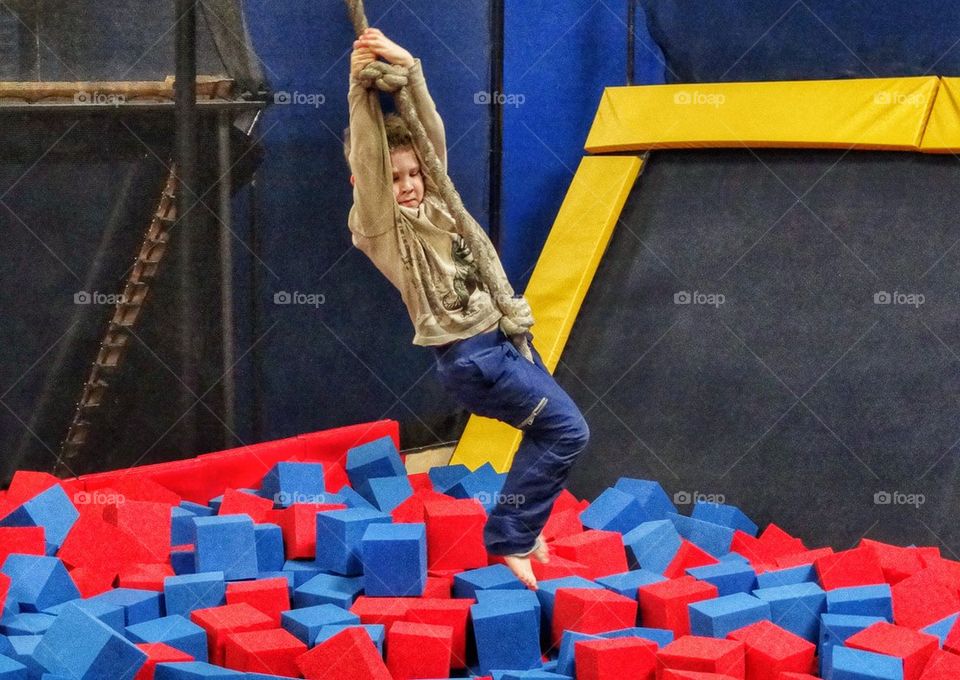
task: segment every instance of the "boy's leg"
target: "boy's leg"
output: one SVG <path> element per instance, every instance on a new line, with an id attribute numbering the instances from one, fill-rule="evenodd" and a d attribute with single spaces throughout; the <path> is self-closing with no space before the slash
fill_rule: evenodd
<path id="1" fill-rule="evenodd" d="M 564 487 L 573 462 L 586 445 L 589 437 L 588 426 L 576 405 L 548 372 L 535 348 L 531 345 L 536 364 L 523 358 L 509 340 L 501 334 L 495 344 L 488 339 L 482 339 L 484 346 L 449 360 L 440 360 L 440 376 L 443 383 L 467 409 L 477 414 L 498 419 L 523 430 L 524 434 L 501 492 L 500 500 L 491 512 L 484 533 L 487 550 L 494 555 L 521 554 L 531 550 L 551 511 L 554 501 Z"/>

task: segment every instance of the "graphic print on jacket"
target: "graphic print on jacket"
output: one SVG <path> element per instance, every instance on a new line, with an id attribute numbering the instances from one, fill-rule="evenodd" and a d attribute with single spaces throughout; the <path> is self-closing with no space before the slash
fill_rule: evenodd
<path id="1" fill-rule="evenodd" d="M 484 286 L 478 275 L 478 268 L 469 245 L 461 235 L 452 233 L 452 256 L 456 271 L 453 281 L 453 291 L 447 293 L 443 298 L 444 308 L 449 311 L 460 310 L 467 311 L 470 296 L 478 289 L 484 291 Z"/>

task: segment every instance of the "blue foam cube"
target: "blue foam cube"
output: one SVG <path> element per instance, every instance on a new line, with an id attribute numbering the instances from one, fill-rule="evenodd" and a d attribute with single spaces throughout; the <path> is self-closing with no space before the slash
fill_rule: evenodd
<path id="1" fill-rule="evenodd" d="M 346 471 L 350 482 L 350 486 L 356 489 L 367 479 L 378 477 L 405 476 L 406 470 L 391 436 L 385 436 L 362 445 L 349 449 L 347 455 Z"/>
<path id="2" fill-rule="evenodd" d="M 644 521 L 653 521 L 667 519 L 668 513 L 677 513 L 677 508 L 658 482 L 649 480 L 643 480 L 626 477 L 622 477 L 615 483 L 614 488 L 632 495 L 636 498 L 644 512 Z"/>
<path id="3" fill-rule="evenodd" d="M 842 647 L 835 647 L 832 651 L 832 680 L 903 680 L 903 663 L 901 659 L 881 654 Z"/>
<path id="4" fill-rule="evenodd" d="M 439 466 L 428 469 L 428 475 L 434 490 L 440 493 L 445 493 L 458 481 L 471 472 L 464 464 L 453 464 L 455 465 Z"/>
<path id="5" fill-rule="evenodd" d="M 155 591 L 130 588 L 116 588 L 96 595 L 88 600 L 122 607 L 124 611 L 125 626 L 129 626 L 134 624 L 159 618 L 162 614 L 162 603 L 161 594 Z"/>
<path id="6" fill-rule="evenodd" d="M 821 666 L 821 673 L 823 677 L 829 677 L 832 670 L 831 662 L 832 658 L 831 652 L 834 647 L 842 646 L 849 637 L 869 627 L 875 623 L 886 621 L 881 617 L 873 617 L 853 615 L 825 613 L 821 615 L 818 650 Z"/>
<path id="7" fill-rule="evenodd" d="M 336 575 L 319 573 L 295 589 L 293 599 L 295 608 L 330 603 L 345 609 L 349 609 L 355 599 L 363 590 L 363 577 L 347 577 Z"/>
<path id="8" fill-rule="evenodd" d="M 121 606 L 95 600 L 75 599 L 44 610 L 46 613 L 58 616 L 69 603 L 86 611 L 122 635 L 125 633 L 126 619 L 125 609 Z"/>
<path id="9" fill-rule="evenodd" d="M 523 610 L 533 610 L 537 615 L 537 619 L 543 623 L 542 614 L 542 607 L 539 599 L 534 591 L 525 588 L 521 590 L 482 590 L 476 591 L 477 599 L 477 604 L 487 605 L 502 611 Z"/>
<path id="10" fill-rule="evenodd" d="M 316 644 L 317 637 L 321 629 L 326 626 L 360 624 L 360 617 L 341 607 L 330 604 L 322 604 L 285 611 L 281 613 L 281 626 L 310 647 Z"/>
<path id="11" fill-rule="evenodd" d="M 261 484 L 260 495 L 272 499 L 277 507 L 285 508 L 297 503 L 327 503 L 324 479 L 324 470 L 322 464 L 306 462 L 277 462 L 264 477 Z"/>
<path id="12" fill-rule="evenodd" d="M 80 597 L 80 594 L 62 562 L 56 557 L 28 555 L 14 553 L 7 556 L 1 571 L 12 579 L 7 599 L 19 604 L 19 612 L 39 612 L 54 606 Z"/>
<path id="13" fill-rule="evenodd" d="M 191 655 L 195 661 L 208 661 L 208 644 L 206 631 L 200 626 L 194 623 L 183 616 L 176 614 L 136 624 L 126 627 L 127 638 L 136 643 L 163 643 Z"/>
<path id="14" fill-rule="evenodd" d="M 4 618 L 0 624 L 0 629 L 6 635 L 42 635 L 50 626 L 56 617 L 47 613 L 21 613 Z"/>
<path id="15" fill-rule="evenodd" d="M 639 587 L 667 580 L 662 575 L 643 569 L 636 569 L 630 571 L 598 578 L 594 582 L 612 591 L 630 598 L 637 599 Z"/>
<path id="16" fill-rule="evenodd" d="M 192 521 L 196 514 L 179 506 L 173 506 L 171 509 L 171 546 L 177 546 L 195 543 L 195 527 Z"/>
<path id="17" fill-rule="evenodd" d="M 326 625 L 321 628 L 316 637 L 315 644 L 320 644 L 348 628 L 360 628 L 364 630 L 370 638 L 381 655 L 383 654 L 383 647 L 385 636 L 385 626 L 382 624 L 361 624 L 338 624 Z"/>
<path id="18" fill-rule="evenodd" d="M 673 513 L 667 516 L 674 524 L 679 534 L 711 555 L 718 558 L 729 552 L 733 540 L 734 530 L 724 526 Z"/>
<path id="19" fill-rule="evenodd" d="M 396 477 L 371 478 L 364 481 L 356 490 L 375 507 L 385 513 L 389 513 L 407 499 L 413 495 L 413 490 L 408 477 Z"/>
<path id="20" fill-rule="evenodd" d="M 255 534 L 253 521 L 248 515 L 225 515 L 193 518 L 196 528 L 197 539 L 195 548 L 197 572 L 222 572 L 227 580 L 251 579 L 256 577 L 258 570 Z"/>
<path id="21" fill-rule="evenodd" d="M 375 523 L 368 526 L 361 540 L 361 548 L 364 574 L 363 579 L 364 594 L 369 596 L 400 597 L 422 596 L 426 584 L 427 570 L 426 527 L 424 523 L 395 524 Z"/>
<path id="22" fill-rule="evenodd" d="M 680 548 L 682 541 L 681 537 L 673 523 L 665 519 L 645 522 L 624 535 L 623 539 L 631 569 L 639 567 L 658 574 L 663 574 Z"/>
<path id="23" fill-rule="evenodd" d="M 738 508 L 734 506 L 725 504 L 697 501 L 694 506 L 691 516 L 695 519 L 727 527 L 734 530 L 738 530 L 755 537 L 758 532 L 758 526 Z"/>
<path id="24" fill-rule="evenodd" d="M 6 655 L 25 666 L 28 670 L 28 678 L 37 678 L 48 672 L 34 656 L 42 636 L 36 635 L 34 636 L 16 636 L 9 638 L 9 643 L 11 648 Z"/>
<path id="25" fill-rule="evenodd" d="M 526 586 L 503 564 L 495 564 L 489 566 L 465 571 L 455 575 L 453 585 L 453 598 L 476 599 L 476 591 L 481 590 L 495 589 L 508 590 L 525 590 Z"/>
<path id="26" fill-rule="evenodd" d="M 834 589 L 827 593 L 827 612 L 832 613 L 882 617 L 889 622 L 893 622 L 892 592 L 889 584 L 881 584 L 879 585 L 858 586 Z"/>
<path id="27" fill-rule="evenodd" d="M 285 559 L 284 545 L 281 527 L 271 523 L 255 524 L 254 530 L 258 572 L 271 571 L 278 571 L 282 570 Z"/>
<path id="28" fill-rule="evenodd" d="M 375 523 L 392 523 L 390 515 L 379 511 L 360 508 L 349 508 L 318 513 L 316 523 L 316 562 L 323 570 L 346 576 L 358 575 L 363 573 L 361 549 L 361 540 L 368 526 Z"/>
<path id="29" fill-rule="evenodd" d="M 589 529 L 615 531 L 625 534 L 636 528 L 647 520 L 647 516 L 639 502 L 634 496 L 619 489 L 611 487 L 606 489 L 585 509 L 580 514 L 580 519 L 584 527 Z"/>
<path id="30" fill-rule="evenodd" d="M 37 662 L 49 672 L 81 680 L 99 680 L 107 677 L 113 680 L 132 680 L 147 659 L 147 655 L 111 628 L 84 610 L 73 605 L 67 605 L 37 644 L 33 655 Z"/>
<path id="31" fill-rule="evenodd" d="M 496 506 L 506 477 L 506 473 L 497 473 L 491 464 L 487 462 L 463 477 L 446 490 L 446 494 L 459 499 L 473 499 L 478 501 L 488 512 Z"/>
<path id="32" fill-rule="evenodd" d="M 294 589 L 298 587 L 320 573 L 325 573 L 325 569 L 314 560 L 285 560 L 282 571 L 293 575 L 293 585 Z"/>
<path id="33" fill-rule="evenodd" d="M 732 560 L 727 560 L 716 564 L 686 569 L 688 574 L 699 580 L 708 582 L 716 586 L 720 596 L 730 595 L 734 593 L 751 593 L 757 586 L 757 576 L 755 571 L 748 563 Z"/>
<path id="34" fill-rule="evenodd" d="M 812 564 L 805 564 L 795 567 L 765 572 L 757 575 L 757 588 L 771 588 L 780 586 L 791 585 L 807 582 L 817 582 L 816 574 Z"/>
<path id="35" fill-rule="evenodd" d="M 826 611 L 826 593 L 815 583 L 804 582 L 798 584 L 753 590 L 753 595 L 769 603 L 771 608 L 771 619 L 773 623 L 811 642 L 816 642 L 819 634 L 820 614 Z"/>
<path id="36" fill-rule="evenodd" d="M 164 595 L 166 615 L 182 615 L 188 617 L 193 610 L 219 606 L 225 603 L 225 593 L 226 587 L 223 571 L 167 577 L 164 581 Z"/>
<path id="37" fill-rule="evenodd" d="M 771 619 L 771 606 L 766 602 L 741 591 L 733 594 L 688 604 L 691 634 L 706 637 L 725 638 L 730 632 L 759 621 Z"/>
<path id="38" fill-rule="evenodd" d="M 338 500 L 332 500 L 332 502 L 345 504 L 349 508 L 362 508 L 372 510 L 378 509 L 350 486 L 345 486 L 336 493 Z"/>
<path id="39" fill-rule="evenodd" d="M 205 680 L 209 679 L 222 680 L 245 680 L 246 674 L 204 662 L 195 661 L 191 662 L 168 662 L 156 664 L 154 680 Z"/>
<path id="40" fill-rule="evenodd" d="M 0 656 L 0 680 L 28 680 L 28 670 L 25 665 L 8 656 Z"/>
<path id="41" fill-rule="evenodd" d="M 471 607 L 471 616 L 478 657 L 478 665 L 484 674 L 488 674 L 493 669 L 517 669 L 522 670 L 538 668 L 541 664 L 540 645 L 540 621 L 535 611 L 531 608 L 503 608 L 489 604 L 476 604 Z"/>
<path id="42" fill-rule="evenodd" d="M 45 542 L 58 550 L 79 516 L 79 512 L 69 498 L 61 486 L 57 484 L 43 491 L 21 505 L 0 520 L 0 527 L 16 527 L 39 526 L 44 527 Z"/>
<path id="43" fill-rule="evenodd" d="M 175 575 L 179 575 L 196 574 L 196 552 L 192 549 L 185 549 L 183 550 L 171 550 L 170 555 L 170 562 Z"/>
<path id="44" fill-rule="evenodd" d="M 216 513 L 211 507 L 197 503 L 185 500 L 183 500 L 179 503 L 179 507 L 190 512 L 196 516 L 211 516 Z"/>

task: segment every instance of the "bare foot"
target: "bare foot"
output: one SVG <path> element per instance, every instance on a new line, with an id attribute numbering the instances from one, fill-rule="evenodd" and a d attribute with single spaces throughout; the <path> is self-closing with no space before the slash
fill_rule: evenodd
<path id="1" fill-rule="evenodd" d="M 532 568 L 530 556 L 522 556 L 506 555 L 503 558 L 506 565 L 517 577 L 524 585 L 533 590 L 537 590 L 537 582 Z"/>
<path id="2" fill-rule="evenodd" d="M 549 549 L 545 540 L 544 541 L 541 534 L 538 538 L 538 547 L 533 551 L 532 556 L 535 559 L 544 564 L 549 563 Z"/>

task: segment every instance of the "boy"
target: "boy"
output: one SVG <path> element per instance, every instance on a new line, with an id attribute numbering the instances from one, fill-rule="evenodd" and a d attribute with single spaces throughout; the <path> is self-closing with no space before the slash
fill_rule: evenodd
<path id="1" fill-rule="evenodd" d="M 578 455 L 588 445 L 589 429 L 579 410 L 546 369 L 528 333 L 527 338 L 535 362 L 525 359 L 499 327 L 503 316 L 484 285 L 471 252 L 430 180 L 421 173 L 421 162 L 407 127 L 397 115 L 383 116 L 377 90 L 363 87 L 358 73 L 378 57 L 409 70 L 407 84 L 425 130 L 444 169 L 446 165 L 445 129 L 425 84 L 420 61 L 375 28 L 367 29 L 355 42 L 351 59 L 349 100 L 350 122 L 345 149 L 353 174 L 354 202 L 348 220 L 353 242 L 399 290 L 415 328 L 414 344 L 433 347 L 440 382 L 468 411 L 503 421 L 525 432 L 511 468 L 483 531 L 487 553 L 502 556 L 506 565 L 531 589 L 537 589 L 530 557 L 545 563 L 550 559 L 541 531 Z"/>

